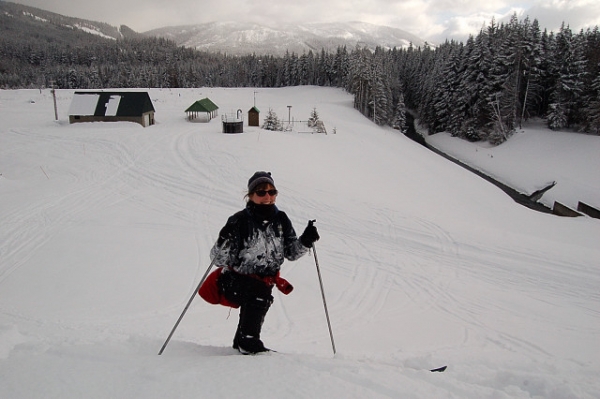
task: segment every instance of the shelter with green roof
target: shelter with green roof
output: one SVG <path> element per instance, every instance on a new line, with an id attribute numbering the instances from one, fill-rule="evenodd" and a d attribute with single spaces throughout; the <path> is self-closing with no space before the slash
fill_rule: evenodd
<path id="1" fill-rule="evenodd" d="M 193 103 L 189 108 L 185 110 L 188 120 L 193 120 L 199 118 L 204 122 L 208 122 L 214 117 L 218 116 L 218 106 L 208 98 L 204 98 Z"/>

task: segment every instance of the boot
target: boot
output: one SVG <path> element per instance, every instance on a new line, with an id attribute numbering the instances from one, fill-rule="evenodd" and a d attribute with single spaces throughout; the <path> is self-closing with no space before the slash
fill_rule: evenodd
<path id="1" fill-rule="evenodd" d="M 254 354 L 268 351 L 261 340 L 260 335 L 265 316 L 273 300 L 256 297 L 244 304 L 240 308 L 240 318 L 233 344 L 233 347 L 243 354 Z"/>

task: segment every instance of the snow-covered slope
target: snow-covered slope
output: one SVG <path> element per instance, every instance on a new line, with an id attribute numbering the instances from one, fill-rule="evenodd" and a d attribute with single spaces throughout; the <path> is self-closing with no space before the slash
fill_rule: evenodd
<path id="1" fill-rule="evenodd" d="M 309 87 L 275 89 L 222 89 L 150 90 L 158 123 L 148 129 L 132 123 L 67 124 L 67 113 L 73 91 L 58 91 L 59 122 L 55 122 L 51 92 L 34 90 L 0 91 L 0 398 L 184 398 L 193 397 L 334 398 L 595 398 L 600 390 L 597 375 L 600 371 L 599 221 L 591 218 L 562 218 L 533 211 L 516 204 L 499 189 L 389 129 L 379 128 L 352 109 L 352 98 L 341 90 Z M 278 294 L 265 322 L 263 338 L 268 345 L 285 353 L 248 357 L 237 355 L 230 347 L 238 312 L 195 300 L 162 356 L 156 355 L 209 263 L 208 252 L 226 218 L 242 207 L 246 181 L 255 170 L 271 170 L 280 191 L 278 205 L 289 214 L 297 230 L 302 230 L 308 219 L 316 219 L 321 236 L 317 249 L 338 354 L 333 357 L 313 257 L 284 264 L 283 274 L 296 288 L 289 297 Z M 297 124 L 292 132 L 272 132 L 245 126 L 244 134 L 222 134 L 219 118 L 209 123 L 188 123 L 184 110 L 196 100 L 209 96 L 223 114 L 251 108 L 255 96 L 262 119 L 270 107 L 286 120 L 290 104 L 292 118 L 306 120 L 315 106 L 329 134 L 311 134 Z M 597 172 L 598 137 L 568 135 L 574 147 L 568 152 L 555 151 L 547 162 L 566 165 L 558 184 L 571 184 L 573 199 L 579 190 L 600 196 Z M 524 147 L 510 147 L 519 158 L 533 142 L 523 139 L 534 133 L 540 149 L 545 137 L 527 129 L 516 138 Z M 445 373 L 429 373 L 428 368 L 449 364 Z M 509 150 L 497 162 L 512 162 Z"/>
<path id="2" fill-rule="evenodd" d="M 576 210 L 580 201 L 600 209 L 600 197 L 597 190 L 600 185 L 600 175 L 593 172 L 600 169 L 600 158 L 596 155 L 600 141 L 599 136 L 550 131 L 541 120 L 532 120 L 527 124 L 526 129 L 518 132 L 507 142 L 500 146 L 495 147 L 485 143 L 471 143 L 453 138 L 448 134 L 437 134 L 427 137 L 428 143 L 433 146 L 442 149 L 448 154 L 466 163 L 507 184 L 518 191 L 529 195 L 548 186 L 554 182 L 557 184 L 543 195 L 539 201 L 552 210 L 555 200 Z"/>
<path id="3" fill-rule="evenodd" d="M 116 40 L 126 37 L 139 37 L 139 35 L 126 26 L 115 27 L 106 23 L 65 16 L 37 8 L 9 2 L 0 1 L 0 30 L 5 35 L 31 36 L 42 42 L 46 40 L 51 43 L 66 41 L 71 42 L 73 46 L 80 45 L 81 36 L 76 33 L 82 31 L 104 39 Z"/>

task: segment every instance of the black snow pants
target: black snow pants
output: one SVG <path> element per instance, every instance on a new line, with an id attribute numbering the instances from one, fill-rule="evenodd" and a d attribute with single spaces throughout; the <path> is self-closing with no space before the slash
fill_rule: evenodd
<path id="1" fill-rule="evenodd" d="M 243 353 L 254 353 L 263 352 L 267 350 L 261 340 L 260 336 L 264 319 L 273 301 L 272 290 L 274 287 L 255 277 L 241 274 L 228 270 L 224 270 L 220 277 L 218 282 L 219 288 L 224 296 L 230 301 L 240 305 L 240 310 L 239 321 L 233 343 L 233 347 Z"/>

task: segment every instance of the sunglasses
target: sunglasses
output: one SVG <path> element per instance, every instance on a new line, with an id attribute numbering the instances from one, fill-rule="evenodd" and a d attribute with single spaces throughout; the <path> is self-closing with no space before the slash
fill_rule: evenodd
<path id="1" fill-rule="evenodd" d="M 277 196 L 279 190 L 273 189 L 270 190 L 259 190 L 255 191 L 255 194 L 259 197 L 263 197 L 267 194 L 269 194 L 271 196 Z"/>

